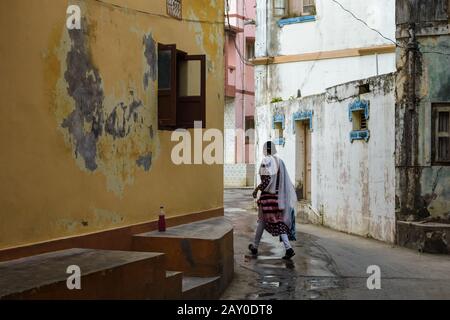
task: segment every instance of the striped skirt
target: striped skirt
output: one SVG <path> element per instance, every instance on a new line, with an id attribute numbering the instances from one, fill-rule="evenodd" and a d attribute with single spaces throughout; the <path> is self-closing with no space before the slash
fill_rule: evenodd
<path id="1" fill-rule="evenodd" d="M 288 226 L 284 223 L 283 215 L 283 211 L 279 209 L 278 200 L 278 194 L 272 194 L 265 192 L 263 192 L 258 202 L 258 204 L 260 207 L 262 215 L 260 218 L 265 224 L 265 230 L 275 237 L 285 234 L 289 234 L 290 230 Z"/>

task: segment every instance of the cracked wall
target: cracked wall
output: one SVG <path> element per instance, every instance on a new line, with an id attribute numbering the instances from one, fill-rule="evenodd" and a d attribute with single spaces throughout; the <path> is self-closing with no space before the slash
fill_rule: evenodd
<path id="1" fill-rule="evenodd" d="M 401 45 L 397 50 L 397 64 L 398 70 L 396 90 L 397 100 L 396 108 L 397 170 L 397 185 L 396 189 L 398 218 L 402 220 L 413 218 L 419 220 L 430 216 L 437 217 L 446 217 L 450 212 L 450 171 L 447 166 L 434 165 L 432 157 L 432 106 L 436 103 L 450 103 L 450 74 L 448 66 L 450 62 L 450 29 L 449 24 L 450 2 L 446 0 L 434 0 L 426 3 L 423 1 L 397 0 L 397 38 Z M 417 40 L 417 52 L 415 62 L 415 72 L 411 71 L 410 64 L 413 60 L 408 54 L 408 43 L 411 39 L 408 30 L 410 23 L 414 23 Z M 412 109 L 407 108 L 415 94 L 415 103 Z M 420 8 L 414 16 L 409 11 L 410 6 L 415 9 Z"/>

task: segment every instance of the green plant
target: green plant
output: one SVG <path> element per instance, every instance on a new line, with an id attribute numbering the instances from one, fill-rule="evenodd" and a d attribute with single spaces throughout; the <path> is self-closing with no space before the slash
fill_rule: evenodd
<path id="1" fill-rule="evenodd" d="M 272 105 L 274 103 L 283 102 L 283 99 L 280 97 L 276 97 L 272 99 L 271 101 Z"/>

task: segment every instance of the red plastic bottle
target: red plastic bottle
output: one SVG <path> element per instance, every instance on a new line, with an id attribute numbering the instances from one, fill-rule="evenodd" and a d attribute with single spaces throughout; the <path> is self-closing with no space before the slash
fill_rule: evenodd
<path id="1" fill-rule="evenodd" d="M 166 230 L 166 221 L 165 216 L 164 207 L 162 207 L 161 206 L 160 211 L 158 226 L 159 232 L 165 232 Z"/>

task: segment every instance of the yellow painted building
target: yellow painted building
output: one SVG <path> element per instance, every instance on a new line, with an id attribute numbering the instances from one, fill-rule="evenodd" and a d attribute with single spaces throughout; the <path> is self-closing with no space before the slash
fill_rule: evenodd
<path id="1" fill-rule="evenodd" d="M 158 109 L 159 81 L 168 79 L 158 73 L 158 44 L 175 45 L 179 55 L 206 55 L 204 70 L 206 86 L 205 127 L 223 130 L 224 82 L 223 32 L 224 0 L 182 0 L 182 20 L 168 15 L 166 0 L 86 0 L 82 1 L 50 0 L 1 0 L 0 5 L 0 90 L 1 94 L 0 123 L 0 250 L 127 227 L 157 220 L 160 206 L 164 205 L 169 218 L 185 216 L 202 218 L 209 213 L 223 212 L 223 165 L 174 165 L 171 159 L 171 152 L 176 143 L 171 141 L 172 130 L 162 130 L 161 119 L 165 112 Z M 81 30 L 67 28 L 72 12 L 67 10 L 70 5 L 77 5 L 81 10 Z M 201 91 L 201 85 L 189 85 L 186 90 Z M 173 73 L 179 83 L 185 80 L 180 73 Z"/>

